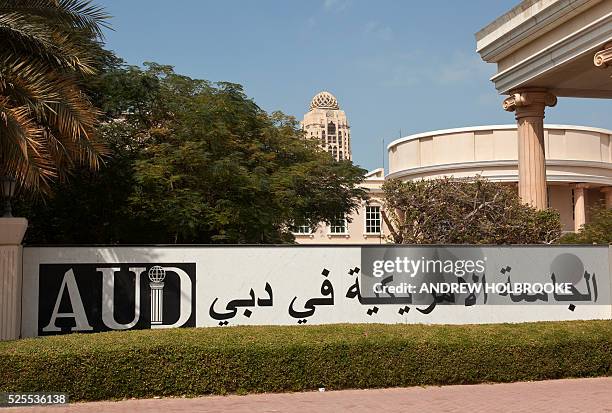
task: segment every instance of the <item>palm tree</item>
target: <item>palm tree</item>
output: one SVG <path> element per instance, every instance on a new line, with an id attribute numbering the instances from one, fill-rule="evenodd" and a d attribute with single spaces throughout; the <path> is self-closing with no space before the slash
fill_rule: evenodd
<path id="1" fill-rule="evenodd" d="M 83 164 L 93 168 L 98 167 L 105 150 L 104 146 L 96 140 L 95 129 L 98 113 L 82 89 L 82 80 L 96 72 L 97 51 L 101 50 L 99 43 L 107 16 L 102 9 L 85 0 L 0 0 L 0 176 L 13 176 L 25 188 L 34 191 L 47 191 L 52 180 L 65 176 L 74 164 Z"/>

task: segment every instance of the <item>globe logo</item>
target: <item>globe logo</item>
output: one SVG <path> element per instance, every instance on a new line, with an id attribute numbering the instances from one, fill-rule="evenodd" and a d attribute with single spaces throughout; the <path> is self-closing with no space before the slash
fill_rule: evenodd
<path id="1" fill-rule="evenodd" d="M 152 266 L 148 272 L 148 276 L 151 282 L 158 283 L 160 283 L 164 281 L 166 274 L 165 270 L 160 266 Z"/>
<path id="2" fill-rule="evenodd" d="M 160 266 L 154 266 L 149 269 L 148 275 L 150 282 L 149 286 L 151 291 L 151 325 L 161 325 L 163 322 L 163 296 L 164 280 L 167 272 Z"/>

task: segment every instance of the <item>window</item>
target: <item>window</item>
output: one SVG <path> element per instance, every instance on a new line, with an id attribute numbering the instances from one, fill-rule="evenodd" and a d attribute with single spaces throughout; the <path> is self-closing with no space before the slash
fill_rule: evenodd
<path id="1" fill-rule="evenodd" d="M 340 214 L 335 217 L 332 221 L 330 227 L 330 233 L 333 234 L 346 234 L 347 232 L 347 223 L 344 214 Z"/>
<path id="2" fill-rule="evenodd" d="M 328 127 L 328 134 L 334 135 L 336 132 L 336 127 L 334 123 L 333 122 L 329 122 Z"/>
<path id="3" fill-rule="evenodd" d="M 311 228 L 306 220 L 304 220 L 297 223 L 293 226 L 292 231 L 295 234 L 312 234 L 312 232 Z"/>
<path id="4" fill-rule="evenodd" d="M 381 234 L 381 213 L 380 206 L 367 205 L 365 215 L 365 230 L 366 234 Z"/>
<path id="5" fill-rule="evenodd" d="M 333 146 L 332 149 L 332 155 L 335 160 L 337 157 L 337 150 L 336 146 Z"/>
<path id="6" fill-rule="evenodd" d="M 344 154 L 341 150 L 339 153 L 339 160 L 343 160 L 344 156 Z"/>

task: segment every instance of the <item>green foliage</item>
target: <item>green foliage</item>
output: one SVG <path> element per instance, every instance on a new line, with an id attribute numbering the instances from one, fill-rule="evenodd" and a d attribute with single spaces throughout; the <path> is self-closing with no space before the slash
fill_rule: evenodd
<path id="1" fill-rule="evenodd" d="M 567 244 L 612 244 L 612 209 L 611 209 L 601 205 L 594 208 L 591 212 L 590 222 L 586 223 L 579 231 L 578 233 L 571 233 L 565 234 L 559 242 Z"/>
<path id="2" fill-rule="evenodd" d="M 385 211 L 383 216 L 392 234 L 392 238 L 396 243 L 413 244 L 527 244 L 550 243 L 557 241 L 561 233 L 561 226 L 558 212 L 550 209 L 542 211 L 538 211 L 529 206 L 522 204 L 514 188 L 500 183 L 495 183 L 478 177 L 474 180 L 464 180 L 448 178 L 402 182 L 398 180 L 387 180 L 383 186 L 385 197 Z"/>
<path id="3" fill-rule="evenodd" d="M 72 401 L 256 392 L 306 391 L 324 387 L 331 390 L 342 389 L 522 381 L 611 375 L 612 371 L 612 321 L 573 321 L 514 324 L 449 326 L 401 325 L 345 325 L 273 327 L 247 327 L 151 330 L 58 336 L 0 343 L 0 391 L 67 391 Z"/>
<path id="4" fill-rule="evenodd" d="M 347 161 L 337 162 L 304 137 L 295 120 L 278 112 L 269 115 L 244 95 L 240 85 L 225 82 L 213 83 L 175 74 L 171 67 L 148 63 L 146 71 L 135 67 L 110 66 L 95 86 L 98 106 L 105 110 L 107 121 L 98 129 L 113 154 L 98 174 L 81 171 L 68 182 L 55 186 L 55 197 L 47 201 L 45 210 L 29 201 L 15 208 L 31 220 L 27 242 L 48 243 L 276 243 L 292 241 L 290 223 L 307 219 L 311 222 L 329 222 L 339 213 L 351 213 L 365 196 L 365 191 L 357 187 L 366 172 Z"/>

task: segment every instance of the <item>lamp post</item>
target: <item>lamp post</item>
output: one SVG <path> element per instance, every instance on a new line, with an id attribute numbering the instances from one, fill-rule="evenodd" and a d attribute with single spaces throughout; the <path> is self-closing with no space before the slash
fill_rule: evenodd
<path id="1" fill-rule="evenodd" d="M 8 218 L 12 217 L 12 213 L 11 200 L 14 194 L 16 186 L 16 179 L 12 177 L 8 176 L 3 176 L 0 180 L 0 189 L 2 198 L 4 202 L 4 210 L 3 217 Z"/>

